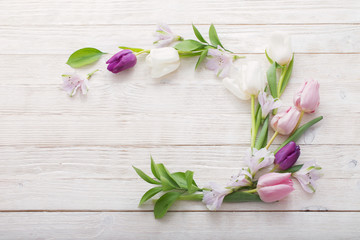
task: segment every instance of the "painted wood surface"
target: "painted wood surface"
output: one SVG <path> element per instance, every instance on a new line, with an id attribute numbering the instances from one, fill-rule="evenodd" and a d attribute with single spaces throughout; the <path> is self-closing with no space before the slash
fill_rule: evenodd
<path id="1" fill-rule="evenodd" d="M 284 238 L 357 239 L 360 232 L 360 167 L 360 124 L 360 1 L 221 1 L 166 1 L 160 0 L 144 1 L 56 0 L 50 1 L 2 0 L 0 6 L 0 239 L 197 239 L 280 238 L 279 225 Z M 253 203 L 224 204 L 220 212 L 211 213 L 200 203 L 181 202 L 174 205 L 170 213 L 162 220 L 154 220 L 150 201 L 139 209 L 137 205 L 143 192 L 152 186 L 141 181 L 132 169 L 134 165 L 149 172 L 149 157 L 151 153 L 156 161 L 163 162 L 173 171 L 193 170 L 200 186 L 214 180 L 223 183 L 243 165 L 243 154 L 249 144 L 250 130 L 250 103 L 238 100 L 223 88 L 220 80 L 202 67 L 197 71 L 193 70 L 195 58 L 182 61 L 179 71 L 159 80 L 149 79 L 141 57 L 135 69 L 116 75 L 103 70 L 92 77 L 89 95 L 70 98 L 61 90 L 61 74 L 72 71 L 65 63 L 70 53 L 79 48 L 90 46 L 115 54 L 119 45 L 151 47 L 155 25 L 158 21 L 172 24 L 172 30 L 192 39 L 191 23 L 198 24 L 200 30 L 205 33 L 210 23 L 214 23 L 224 45 L 247 58 L 243 60 L 260 60 L 265 70 L 268 66 L 263 53 L 271 32 L 280 30 L 291 34 L 295 57 L 293 76 L 282 100 L 290 106 L 294 93 L 304 80 L 314 78 L 321 83 L 321 104 L 318 112 L 305 117 L 304 121 L 323 114 L 324 120 L 312 128 L 299 140 L 302 148 L 301 162 L 314 159 L 323 167 L 323 176 L 319 183 L 319 191 L 313 195 L 307 194 L 296 184 L 297 190 L 281 202 L 270 204 Z M 96 64 L 79 71 L 84 74 L 95 68 L 105 69 L 106 56 Z"/>

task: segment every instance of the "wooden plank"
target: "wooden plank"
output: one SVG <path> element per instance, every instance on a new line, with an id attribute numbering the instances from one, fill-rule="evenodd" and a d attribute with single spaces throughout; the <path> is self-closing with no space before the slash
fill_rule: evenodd
<path id="1" fill-rule="evenodd" d="M 132 26 L 126 25 L 96 25 L 92 26 L 71 25 L 67 26 L 0 26 L 0 54 L 70 54 L 77 49 L 90 46 L 95 47 L 105 52 L 116 52 L 118 46 L 133 46 L 147 48 L 152 48 L 153 36 L 156 27 L 152 25 L 136 25 Z M 242 53 L 264 53 L 264 50 L 268 44 L 270 34 L 275 31 L 285 31 L 292 35 L 293 50 L 298 53 L 360 53 L 360 47 L 358 43 L 360 40 L 360 25 L 332 24 L 328 25 L 217 25 L 218 33 L 223 44 L 235 52 Z M 173 26 L 173 31 L 180 33 L 186 38 L 195 38 L 190 24 L 184 25 Z M 208 26 L 199 26 L 200 30 L 205 33 L 208 31 Z"/>
<path id="2" fill-rule="evenodd" d="M 190 239 L 197 239 L 202 236 L 209 240 L 220 239 L 236 239 L 240 238 L 253 239 L 304 239 L 312 238 L 317 239 L 355 239 L 359 236 L 360 213 L 326 212 L 295 212 L 279 213 L 275 212 L 257 213 L 242 212 L 212 213 L 188 213 L 171 213 L 163 219 L 156 221 L 150 213 L 54 213 L 0 213 L 0 225 L 5 227 L 0 228 L 0 235 L 8 240 L 27 239 L 105 239 L 169 239 L 173 240 Z"/>
<path id="3" fill-rule="evenodd" d="M 142 113 L 155 114 L 165 113 L 192 114 L 220 114 L 249 113 L 249 101 L 241 101 L 228 92 L 222 85 L 221 80 L 215 78 L 213 72 L 207 70 L 193 71 L 196 59 L 184 59 L 178 72 L 160 80 L 143 78 L 148 75 L 148 69 L 141 60 L 134 70 L 115 75 L 107 71 L 103 59 L 95 66 L 79 71 L 85 73 L 90 72 L 96 67 L 105 71 L 95 74 L 91 81 L 89 94 L 85 98 L 77 96 L 73 98 L 67 97 L 65 92 L 60 90 L 61 84 L 60 74 L 68 72 L 68 67 L 64 65 L 65 57 L 54 55 L 31 55 L 20 58 L 13 55 L 4 55 L 0 60 L 0 71 L 2 75 L 2 80 L 0 84 L 0 114 L 5 115 L 19 114 L 24 115 L 71 114 L 76 115 L 105 115 L 111 113 L 119 115 L 124 114 Z M 344 112 L 353 113 L 360 112 L 360 96 L 358 92 L 360 88 L 360 54 L 342 55 L 330 55 L 326 54 L 316 55 L 309 55 L 297 54 L 291 81 L 282 98 L 284 105 L 291 105 L 293 95 L 305 79 L 314 78 L 320 82 L 321 104 L 319 110 L 321 114 L 327 112 Z M 246 60 L 257 60 L 261 61 L 265 70 L 268 65 L 263 55 L 246 55 Z M 337 65 L 339 61 L 343 63 L 344 67 L 339 67 L 335 74 L 329 71 L 329 66 Z M 48 63 L 40 73 L 37 67 L 44 62 Z M 24 71 L 17 71 L 19 64 L 25 65 Z M 16 78 L 12 77 L 16 71 Z"/>
<path id="4" fill-rule="evenodd" d="M 220 4 L 214 0 L 183 0 L 179 2 L 171 2 L 163 0 L 156 0 L 150 1 L 142 0 L 134 2 L 130 1 L 123 1 L 79 0 L 75 2 L 68 0 L 61 0 L 49 1 L 43 0 L 35 1 L 26 1 L 17 0 L 13 1 L 1 1 L 0 6 L 0 24 L 5 25 L 20 25 L 51 24 L 55 25 L 72 24 L 94 25 L 122 24 L 130 25 L 135 24 L 149 24 L 163 21 L 176 24 L 187 23 L 207 24 L 211 22 L 226 24 L 241 24 L 298 23 L 360 23 L 359 13 L 360 9 L 358 1 L 342 1 L 340 5 L 338 1 L 260 1 L 224 1 Z"/>
<path id="5" fill-rule="evenodd" d="M 139 183 L 142 181 L 135 173 L 131 166 L 135 166 L 150 174 L 150 163 L 149 156 L 152 155 L 156 162 L 163 162 L 172 172 L 191 170 L 195 171 L 195 178 L 205 182 L 219 178 L 226 179 L 237 172 L 239 168 L 245 166 L 243 158 L 248 146 L 150 146 L 136 147 L 116 146 L 112 147 L 106 146 L 60 147 L 49 148 L 37 147 L 1 147 L 0 170 L 0 177 L 3 181 L 10 180 L 29 180 L 46 178 L 47 180 L 56 179 L 115 179 L 127 181 L 134 181 Z M 360 179 L 359 165 L 360 151 L 356 145 L 339 146 L 335 145 L 301 145 L 301 155 L 299 162 L 315 160 L 323 167 L 324 179 L 335 179 L 339 178 L 350 179 Z"/>
<path id="6" fill-rule="evenodd" d="M 129 165 L 127 171 L 134 176 L 124 180 L 119 173 L 119 179 L 111 178 L 99 179 L 85 178 L 76 178 L 52 179 L 40 174 L 28 180 L 18 179 L 0 179 L 0 186 L 1 196 L 0 201 L 0 210 L 47 210 L 58 211 L 67 210 L 78 211 L 101 210 L 153 210 L 153 205 L 150 200 L 143 206 L 139 208 L 138 204 L 143 194 L 153 186 L 140 179 Z M 359 178 L 355 179 L 346 178 L 343 175 L 336 179 L 320 179 L 318 182 L 318 191 L 314 194 L 309 194 L 303 191 L 297 181 L 294 181 L 296 190 L 287 197 L 279 202 L 267 204 L 261 202 L 239 203 L 223 203 L 221 210 L 244 210 L 248 211 L 267 210 L 337 210 L 360 211 L 360 204 L 358 200 L 360 196 L 360 182 Z M 198 202 L 182 201 L 175 204 L 171 209 L 176 210 L 206 210 L 205 204 Z M 222 176 L 212 176 L 209 178 L 199 178 L 201 175 L 197 171 L 196 176 L 198 185 L 203 187 L 210 182 L 215 182 L 225 185 L 229 178 L 229 174 Z M 346 190 L 346 193 L 341 189 Z"/>

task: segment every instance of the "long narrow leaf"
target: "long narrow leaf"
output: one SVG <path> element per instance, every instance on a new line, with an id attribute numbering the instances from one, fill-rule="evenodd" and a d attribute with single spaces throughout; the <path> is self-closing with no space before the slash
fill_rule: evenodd
<path id="1" fill-rule="evenodd" d="M 203 37 L 199 31 L 195 26 L 196 25 L 192 24 L 193 30 L 195 35 L 200 42 L 207 43 L 207 42 Z"/>
<path id="2" fill-rule="evenodd" d="M 159 171 L 156 164 L 155 163 L 152 157 L 153 156 L 149 156 L 151 157 L 151 170 L 154 176 L 159 180 L 160 180 L 160 176 Z"/>
<path id="3" fill-rule="evenodd" d="M 261 200 L 257 194 L 247 193 L 239 191 L 235 192 L 234 192 L 228 195 L 224 198 L 224 202 L 246 202 L 257 201 L 261 201 Z"/>
<path id="4" fill-rule="evenodd" d="M 274 153 L 275 154 L 284 146 L 290 142 L 290 141 L 294 141 L 296 142 L 307 129 L 318 122 L 324 118 L 321 116 L 314 119 L 303 125 L 299 128 L 287 139 L 278 147 Z"/>
<path id="5" fill-rule="evenodd" d="M 139 207 L 140 206 L 145 202 L 154 196 L 158 193 L 162 191 L 162 187 L 155 187 L 150 189 L 142 196 L 142 197 L 139 203 Z"/>
<path id="6" fill-rule="evenodd" d="M 289 64 L 286 70 L 286 71 L 282 85 L 281 87 L 280 85 L 280 94 L 281 96 L 287 86 L 291 76 L 293 68 L 294 56 L 295 55 L 293 55 L 292 59 Z"/>
<path id="7" fill-rule="evenodd" d="M 195 192 L 196 190 L 196 189 L 193 185 L 193 176 L 194 172 L 187 170 L 185 173 L 185 175 L 187 186 L 188 191 L 190 194 Z"/>
<path id="8" fill-rule="evenodd" d="M 215 46 L 222 46 L 220 47 L 224 48 L 220 41 L 218 36 L 217 33 L 217 32 L 213 24 L 212 23 L 209 29 L 209 34 L 210 42 Z"/>
<path id="9" fill-rule="evenodd" d="M 265 54 L 267 58 L 267 59 L 271 65 L 272 64 L 275 62 L 269 57 L 269 56 L 266 50 L 265 49 Z"/>
<path id="10" fill-rule="evenodd" d="M 139 176 L 145 181 L 151 184 L 156 184 L 160 185 L 161 183 L 153 179 L 149 176 L 146 174 L 141 170 L 133 166 L 134 169 Z"/>
<path id="11" fill-rule="evenodd" d="M 277 98 L 277 82 L 276 71 L 276 67 L 277 63 L 275 61 L 269 68 L 267 72 L 267 79 L 270 91 L 273 98 Z"/>
<path id="12" fill-rule="evenodd" d="M 260 149 L 264 146 L 264 142 L 266 146 L 267 140 L 268 131 L 269 121 L 269 115 L 265 120 L 259 135 L 255 143 L 255 147 L 256 149 Z"/>
<path id="13" fill-rule="evenodd" d="M 154 215 L 156 219 L 162 218 L 167 212 L 170 206 L 180 197 L 181 193 L 177 192 L 168 192 L 159 198 L 156 202 L 154 208 Z"/>
<path id="14" fill-rule="evenodd" d="M 205 59 L 207 55 L 208 51 L 208 49 L 204 49 L 206 50 L 203 50 L 196 64 L 195 69 L 196 70 L 199 66 Z"/>

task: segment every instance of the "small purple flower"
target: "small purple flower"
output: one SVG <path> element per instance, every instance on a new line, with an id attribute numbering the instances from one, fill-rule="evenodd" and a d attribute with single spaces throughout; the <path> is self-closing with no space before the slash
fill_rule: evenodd
<path id="1" fill-rule="evenodd" d="M 88 90 L 88 79 L 86 78 L 81 78 L 79 75 L 75 74 L 69 75 L 71 74 L 64 74 L 66 75 L 62 75 L 63 79 L 63 90 L 67 92 L 71 97 L 75 95 L 79 87 L 82 93 L 82 94 L 86 94 Z"/>
<path id="2" fill-rule="evenodd" d="M 127 69 L 131 68 L 136 65 L 137 59 L 135 55 L 131 50 L 127 49 L 126 49 L 117 53 L 110 58 L 106 63 L 107 65 L 108 63 L 107 69 L 112 72 L 114 73 L 118 73 Z"/>
<path id="3" fill-rule="evenodd" d="M 203 193 L 204 195 L 202 200 L 209 210 L 216 210 L 220 208 L 224 199 L 224 197 L 232 192 L 232 190 L 231 189 L 218 186 L 216 183 L 210 183 L 210 186 L 206 187 L 210 190 L 204 190 Z"/>
<path id="4" fill-rule="evenodd" d="M 275 155 L 275 159 L 274 164 L 277 165 L 280 170 L 284 170 L 288 169 L 293 166 L 299 157 L 300 155 L 300 147 L 294 142 L 292 141 L 290 142 L 279 150 Z"/>
<path id="5" fill-rule="evenodd" d="M 154 43 L 153 44 L 160 48 L 161 47 L 166 47 L 170 45 L 173 42 L 177 41 L 182 40 L 182 37 L 173 33 L 170 28 L 167 24 L 158 24 L 157 27 L 157 29 L 154 35 L 155 35 L 156 39 Z"/>
<path id="6" fill-rule="evenodd" d="M 217 76 L 222 78 L 227 77 L 231 69 L 233 61 L 233 56 L 220 48 L 218 49 L 209 49 L 208 52 L 208 58 L 206 66 L 207 69 L 212 70 L 214 71 Z"/>
<path id="7" fill-rule="evenodd" d="M 280 100 L 276 100 L 270 95 L 267 96 L 265 92 L 261 92 L 260 94 L 259 92 L 258 99 L 260 106 L 261 104 L 262 118 L 266 118 L 267 115 L 274 109 L 281 107 L 282 104 Z"/>
<path id="8" fill-rule="evenodd" d="M 321 172 L 320 174 L 321 167 L 317 165 L 315 161 L 311 161 L 304 163 L 304 164 L 300 170 L 292 174 L 292 176 L 296 178 L 299 182 L 304 190 L 309 193 L 314 193 L 316 190 L 316 180 L 318 180 L 321 176 Z"/>

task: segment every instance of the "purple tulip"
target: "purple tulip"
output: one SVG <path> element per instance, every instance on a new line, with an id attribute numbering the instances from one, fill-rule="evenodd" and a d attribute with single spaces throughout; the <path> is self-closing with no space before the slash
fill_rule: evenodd
<path id="1" fill-rule="evenodd" d="M 118 73 L 127 69 L 131 68 L 136 65 L 137 59 L 135 55 L 131 50 L 126 49 L 117 53 L 110 58 L 106 63 L 107 65 L 108 63 L 107 69 L 112 72 L 114 73 Z"/>
<path id="2" fill-rule="evenodd" d="M 280 170 L 284 170 L 288 169 L 293 166 L 299 157 L 300 155 L 300 147 L 294 142 L 292 141 L 290 142 L 279 150 L 275 155 L 275 162 L 274 160 L 275 165 L 277 165 Z"/>

